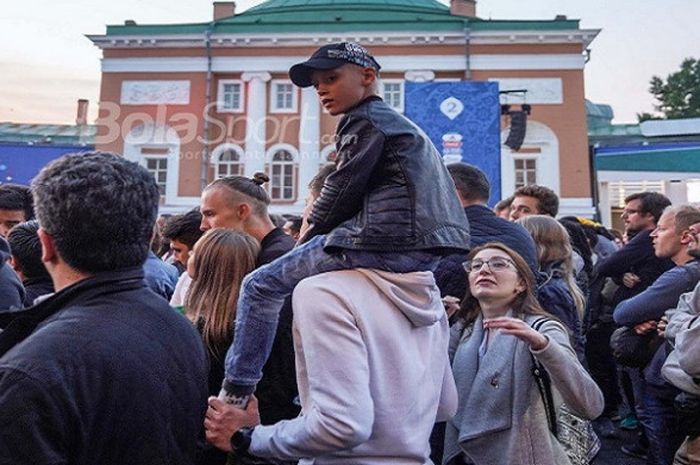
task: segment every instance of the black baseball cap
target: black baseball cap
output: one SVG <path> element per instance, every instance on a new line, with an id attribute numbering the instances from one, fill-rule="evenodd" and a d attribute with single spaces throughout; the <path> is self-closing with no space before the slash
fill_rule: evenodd
<path id="1" fill-rule="evenodd" d="M 337 68 L 348 63 L 357 65 L 367 68 L 373 68 L 378 71 L 381 67 L 367 49 L 357 43 L 347 42 L 326 45 L 320 48 L 305 62 L 297 64 L 291 67 L 289 74 L 290 78 L 294 84 L 302 88 L 312 86 L 311 75 L 314 70 L 328 70 Z"/>

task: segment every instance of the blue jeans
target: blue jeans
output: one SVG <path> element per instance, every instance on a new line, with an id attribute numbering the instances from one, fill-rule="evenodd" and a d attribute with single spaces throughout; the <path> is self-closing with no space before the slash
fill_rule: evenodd
<path id="1" fill-rule="evenodd" d="M 426 251 L 415 251 L 392 253 L 345 250 L 330 254 L 324 251 L 325 236 L 319 235 L 274 261 L 257 269 L 244 279 L 241 288 L 241 293 L 238 300 L 234 342 L 227 352 L 225 362 L 226 380 L 233 385 L 233 394 L 242 395 L 251 393 L 262 376 L 262 369 L 270 353 L 276 332 L 279 314 L 285 300 L 300 281 L 308 277 L 327 272 L 358 268 L 368 268 L 399 273 L 422 271 L 432 271 L 439 261 L 439 256 Z"/>
<path id="2" fill-rule="evenodd" d="M 673 396 L 661 395 L 654 388 L 643 381 L 644 389 L 641 400 L 643 408 L 642 412 L 638 412 L 638 416 L 645 430 L 649 443 L 647 465 L 671 465 L 676 452 L 683 442 L 684 438 L 678 427 L 674 405 Z"/>

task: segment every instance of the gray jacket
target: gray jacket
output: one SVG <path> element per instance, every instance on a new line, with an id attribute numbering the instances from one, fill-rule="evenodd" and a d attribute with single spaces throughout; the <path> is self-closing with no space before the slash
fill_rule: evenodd
<path id="1" fill-rule="evenodd" d="M 700 343 L 700 320 L 696 317 L 687 328 L 680 331 L 676 337 L 676 351 L 678 358 L 679 365 L 685 372 L 696 380 L 700 379 L 700 351 L 697 350 Z"/>
<path id="2" fill-rule="evenodd" d="M 687 328 L 689 321 L 700 314 L 700 283 L 698 283 L 693 291 L 682 294 L 679 299 L 676 307 L 668 310 L 665 314 L 668 322 L 664 335 L 666 339 L 673 343 L 678 333 L 683 329 Z"/>
<path id="3" fill-rule="evenodd" d="M 550 341 L 541 351 L 531 351 L 523 340 L 497 333 L 479 365 L 478 352 L 484 333 L 480 316 L 473 326 L 463 331 L 458 322 L 453 328 L 450 354 L 454 354 L 453 367 L 459 398 L 458 412 L 446 427 L 444 464 L 461 452 L 467 455 L 467 460 L 479 465 L 566 465 L 570 463 L 562 448 L 549 429 L 544 405 L 532 372 L 531 352 L 550 374 L 557 409 L 564 401 L 573 412 L 584 418 L 593 419 L 602 413 L 604 402 L 601 391 L 579 362 L 570 344 L 567 331 L 561 324 L 553 320 L 544 323 L 540 330 Z M 527 315 L 524 320 L 530 325 L 541 316 Z"/>
<path id="4" fill-rule="evenodd" d="M 668 356 L 662 368 L 662 374 L 665 379 L 676 387 L 691 394 L 700 395 L 700 354 L 697 349 L 700 341 L 700 288 L 700 282 L 692 292 L 682 295 L 676 308 L 665 312 L 669 321 L 665 333 L 666 339 L 675 342 L 675 348 Z"/>

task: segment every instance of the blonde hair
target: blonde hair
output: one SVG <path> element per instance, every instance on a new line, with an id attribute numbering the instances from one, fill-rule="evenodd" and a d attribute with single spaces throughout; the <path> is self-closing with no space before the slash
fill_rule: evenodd
<path id="1" fill-rule="evenodd" d="M 257 256 L 261 248 L 256 240 L 247 234 L 229 229 L 215 228 L 206 232 L 194 246 L 194 273 L 193 280 L 185 299 L 185 307 L 194 312 L 194 322 L 202 322 L 202 333 L 205 343 L 210 350 L 216 346 L 230 340 L 236 313 L 236 306 L 240 291 L 241 282 L 246 275 L 255 269 Z"/>
<path id="2" fill-rule="evenodd" d="M 520 218 L 517 222 L 527 230 L 533 238 L 535 243 L 539 264 L 541 268 L 553 263 L 561 263 L 561 269 L 563 273 L 563 279 L 573 298 L 579 318 L 583 318 L 585 311 L 585 299 L 574 278 L 573 251 L 567 230 L 555 219 L 549 216 L 541 215 L 529 215 Z"/>

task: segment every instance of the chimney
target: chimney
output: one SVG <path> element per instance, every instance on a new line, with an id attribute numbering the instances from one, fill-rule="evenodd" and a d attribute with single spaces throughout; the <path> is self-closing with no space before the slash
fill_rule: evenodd
<path id="1" fill-rule="evenodd" d="M 87 124 L 88 107 L 89 101 L 86 99 L 78 99 L 77 111 L 76 120 L 76 125 L 83 126 Z"/>
<path id="2" fill-rule="evenodd" d="M 469 17 L 476 17 L 476 0 L 450 0 L 450 14 L 458 16 Z"/>
<path id="3" fill-rule="evenodd" d="M 215 21 L 226 18 L 234 16 L 235 14 L 236 3 L 232 1 L 230 2 L 223 2 L 215 1 L 213 4 L 213 18 Z"/>

